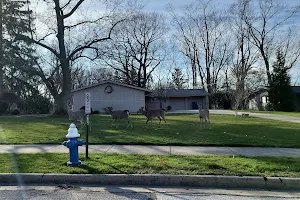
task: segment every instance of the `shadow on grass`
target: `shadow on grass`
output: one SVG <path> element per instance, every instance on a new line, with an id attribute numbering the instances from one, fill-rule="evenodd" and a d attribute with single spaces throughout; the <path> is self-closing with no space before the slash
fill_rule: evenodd
<path id="1" fill-rule="evenodd" d="M 116 174 L 127 174 L 126 172 L 121 170 L 122 169 L 117 168 L 114 166 L 110 164 L 99 160 L 99 157 L 98 159 L 90 158 L 87 160 L 85 158 L 81 159 L 83 162 L 83 164 L 79 167 L 86 170 L 88 172 L 86 173 L 95 174 L 103 174 L 103 169 L 102 171 L 96 167 L 94 167 L 91 165 L 93 161 L 94 162 L 97 164 L 92 164 L 96 166 L 102 165 L 107 166 L 114 170 L 109 170 Z M 88 164 L 85 164 L 85 162 L 88 162 Z"/>

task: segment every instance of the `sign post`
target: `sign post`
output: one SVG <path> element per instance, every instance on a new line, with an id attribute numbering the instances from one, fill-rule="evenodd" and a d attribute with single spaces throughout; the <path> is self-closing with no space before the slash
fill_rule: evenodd
<path id="1" fill-rule="evenodd" d="M 86 92 L 85 95 L 85 106 L 86 122 L 86 160 L 89 159 L 88 154 L 88 140 L 89 124 L 89 115 L 91 112 L 91 96 L 90 92 Z"/>

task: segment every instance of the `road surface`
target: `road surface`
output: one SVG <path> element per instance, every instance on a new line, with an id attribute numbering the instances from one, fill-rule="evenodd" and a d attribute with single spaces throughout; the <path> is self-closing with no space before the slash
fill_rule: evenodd
<path id="1" fill-rule="evenodd" d="M 74 200 L 80 199 L 89 200 L 125 200 L 129 199 L 144 200 L 178 200 L 176 199 L 185 200 L 235 200 L 275 200 L 279 199 L 290 200 L 298 199 L 300 196 L 300 192 L 290 191 L 274 191 L 252 190 L 237 190 L 215 189 L 177 188 L 166 188 L 162 187 L 158 188 L 138 187 L 107 186 L 91 187 L 86 186 L 82 187 L 78 186 L 62 185 L 56 186 L 27 186 L 23 187 L 11 186 L 0 186 L 0 198 L 8 200 L 49 200 L 53 199 Z"/>

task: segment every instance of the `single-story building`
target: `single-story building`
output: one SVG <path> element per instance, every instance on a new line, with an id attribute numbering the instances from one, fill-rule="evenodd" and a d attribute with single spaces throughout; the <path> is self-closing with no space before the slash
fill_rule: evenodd
<path id="1" fill-rule="evenodd" d="M 268 89 L 264 88 L 263 88 L 254 93 L 251 97 L 248 102 L 248 109 L 251 110 L 262 110 L 260 111 L 266 110 L 266 107 L 269 102 L 268 91 Z"/>
<path id="2" fill-rule="evenodd" d="M 72 90 L 73 110 L 78 110 L 85 105 L 85 92 L 90 92 L 91 96 L 91 107 L 93 111 L 97 110 L 103 113 L 103 108 L 111 106 L 115 110 L 128 110 L 131 112 L 137 112 L 140 107 L 145 107 L 145 96 L 152 91 L 146 89 L 125 84 L 117 82 L 111 81 L 104 81 L 84 87 Z"/>
<path id="3" fill-rule="evenodd" d="M 292 89 L 294 93 L 294 100 L 295 106 L 295 110 L 299 112 L 300 110 L 300 86 L 292 86 Z"/>
<path id="4" fill-rule="evenodd" d="M 164 95 L 160 97 L 156 97 L 155 95 L 151 95 L 151 93 L 146 99 L 146 105 L 148 109 L 159 109 L 160 107 L 165 108 L 166 108 L 171 105 L 171 110 L 187 110 L 198 109 L 198 107 L 197 103 L 199 103 L 203 105 L 203 107 L 208 107 L 208 99 L 209 93 L 207 92 L 203 89 L 167 89 Z"/>
<path id="5" fill-rule="evenodd" d="M 248 105 L 248 109 L 253 110 L 266 110 L 266 107 L 269 102 L 268 88 L 263 88 L 265 89 L 261 89 L 255 93 L 254 94 L 249 100 Z M 292 90 L 294 94 L 294 97 L 295 111 L 300 111 L 300 86 L 291 86 Z"/>
<path id="6" fill-rule="evenodd" d="M 158 109 L 161 107 L 167 109 L 168 106 L 171 106 L 172 110 L 183 110 L 198 109 L 197 103 L 201 103 L 204 107 L 208 105 L 208 93 L 203 89 L 171 89 L 165 90 L 164 96 L 163 98 L 155 97 L 155 92 L 150 90 L 113 81 L 104 81 L 84 87 L 72 90 L 73 110 L 78 110 L 85 105 L 85 93 L 90 91 L 91 97 L 91 107 L 93 111 L 97 110 L 101 112 L 104 112 L 103 108 L 112 106 L 114 110 L 128 110 L 134 113 L 138 111 L 142 107 L 149 109 Z"/>

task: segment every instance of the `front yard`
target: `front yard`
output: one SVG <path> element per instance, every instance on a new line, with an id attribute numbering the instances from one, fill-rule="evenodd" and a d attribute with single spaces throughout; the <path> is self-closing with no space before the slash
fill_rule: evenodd
<path id="1" fill-rule="evenodd" d="M 211 115 L 211 128 L 200 128 L 198 115 L 194 114 L 184 114 L 172 115 L 166 115 L 167 124 L 162 123 L 160 129 L 158 126 L 158 121 L 155 119 L 155 128 L 151 128 L 151 123 L 145 124 L 146 120 L 144 116 L 138 115 L 132 115 L 131 117 L 134 128 L 126 128 L 126 122 L 120 120 L 118 128 L 114 127 L 110 127 L 111 115 L 91 115 L 91 129 L 88 141 L 92 144 L 139 144 L 148 145 L 152 144 L 157 145 L 201 145 L 224 146 L 244 146 L 277 147 L 300 147 L 300 124 L 280 121 L 256 118 L 244 118 L 227 115 Z M 4 130 L 0 136 L 0 144 L 60 144 L 67 139 L 65 137 L 70 123 L 67 117 L 58 117 L 51 116 L 47 117 L 0 117 L 0 127 Z M 85 127 L 81 132 L 81 139 L 85 140 Z"/>

